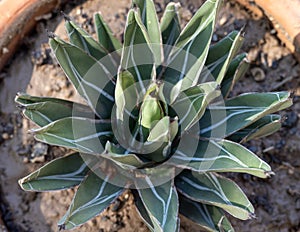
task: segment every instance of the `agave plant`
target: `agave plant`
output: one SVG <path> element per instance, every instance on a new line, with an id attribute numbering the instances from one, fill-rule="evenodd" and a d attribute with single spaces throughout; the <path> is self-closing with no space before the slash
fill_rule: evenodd
<path id="1" fill-rule="evenodd" d="M 241 144 L 252 139 L 266 136 L 278 130 L 281 124 L 281 117 L 274 113 L 292 105 L 287 92 L 261 93 L 247 93 L 233 97 L 228 96 L 235 82 L 245 73 L 248 66 L 245 54 L 237 54 L 243 40 L 242 32 L 234 31 L 215 44 L 210 44 L 221 0 L 206 1 L 185 27 L 181 29 L 178 3 L 169 2 L 159 24 L 153 0 L 133 0 L 132 7 L 129 11 L 122 45 L 115 37 L 99 12 L 94 15 L 97 41 L 85 31 L 66 17 L 66 28 L 70 42 L 63 41 L 53 34 L 50 35 L 50 45 L 56 58 L 66 75 L 86 102 L 82 104 L 55 98 L 39 97 L 19 93 L 15 100 L 23 107 L 23 114 L 40 127 L 32 130 L 36 139 L 43 142 L 72 149 L 73 153 L 54 160 L 19 181 L 20 186 L 26 191 L 49 191 L 66 189 L 79 186 L 68 210 L 58 224 L 61 229 L 71 229 L 80 225 L 102 212 L 128 188 L 133 194 L 137 211 L 151 231 L 179 231 L 180 226 L 178 215 L 180 213 L 209 231 L 234 231 L 225 214 L 244 220 L 254 218 L 254 208 L 237 184 L 219 173 L 234 172 L 247 173 L 264 179 L 272 174 L 270 166 Z"/>

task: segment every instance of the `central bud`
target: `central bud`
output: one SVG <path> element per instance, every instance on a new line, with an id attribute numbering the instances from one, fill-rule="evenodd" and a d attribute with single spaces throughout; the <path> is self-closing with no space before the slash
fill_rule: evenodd
<path id="1" fill-rule="evenodd" d="M 160 99 L 160 95 L 159 93 L 163 85 L 158 86 L 160 85 L 153 83 L 149 88 L 144 97 L 143 101 L 141 105 L 139 120 L 139 124 L 143 127 L 148 129 L 152 129 L 157 123 L 160 120 L 167 114 L 167 108 L 164 103 L 164 99 Z"/>

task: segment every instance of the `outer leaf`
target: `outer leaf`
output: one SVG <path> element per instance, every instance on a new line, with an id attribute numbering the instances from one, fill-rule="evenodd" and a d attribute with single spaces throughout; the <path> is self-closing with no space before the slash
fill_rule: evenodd
<path id="1" fill-rule="evenodd" d="M 99 118 L 109 118 L 111 115 L 111 111 L 114 101 L 114 88 L 113 77 L 109 71 L 99 62 L 94 58 L 79 48 L 73 45 L 67 43 L 61 40 L 56 37 L 50 39 L 50 45 L 58 61 L 66 74 L 80 95 L 84 97 L 87 101 L 89 105 L 95 112 Z"/>
<path id="2" fill-rule="evenodd" d="M 154 60 L 152 51 L 150 45 L 150 40 L 147 32 L 145 27 L 142 22 L 138 13 L 131 9 L 128 14 L 127 23 L 125 31 L 124 40 L 124 44 L 121 61 L 121 67 L 123 70 L 127 70 L 132 74 L 134 78 L 137 83 L 138 91 L 145 95 L 147 89 L 147 85 L 149 84 L 152 77 L 153 68 Z"/>
<path id="3" fill-rule="evenodd" d="M 149 188 L 143 189 L 138 189 L 139 195 L 148 214 L 153 226 L 154 227 L 150 226 L 149 229 L 156 232 L 171 231 L 176 231 L 177 226 L 178 210 L 178 198 L 176 190 L 173 185 L 173 181 L 169 181 L 159 186 L 154 186 L 148 177 L 146 175 L 145 180 L 149 184 Z"/>
<path id="4" fill-rule="evenodd" d="M 65 118 L 54 122 L 44 127 L 37 129 L 31 131 L 35 133 L 35 138 L 40 141 L 50 144 L 55 145 L 71 148 L 75 150 L 87 153 L 101 154 L 104 150 L 103 146 L 104 146 L 106 142 L 112 135 L 110 121 L 96 120 L 92 120 L 84 118 L 79 118 L 73 117 L 71 118 Z"/>
<path id="5" fill-rule="evenodd" d="M 108 52 L 96 41 L 93 39 L 94 38 L 78 25 L 72 21 L 68 18 L 66 18 L 65 24 L 66 30 L 68 34 L 69 39 L 72 44 L 80 48 L 96 59 L 98 60 L 102 58 L 107 55 Z"/>
<path id="6" fill-rule="evenodd" d="M 167 6 L 161 19 L 160 27 L 161 29 L 163 45 L 164 45 L 164 54 L 165 58 L 169 57 L 169 54 L 172 48 L 179 36 L 181 31 L 180 22 L 179 12 L 178 12 L 180 5 L 179 3 L 170 2 Z"/>
<path id="7" fill-rule="evenodd" d="M 261 138 L 272 134 L 279 130 L 281 126 L 281 116 L 272 114 L 272 115 L 265 116 L 249 126 L 241 130 L 234 133 L 234 134 L 229 137 L 230 140 L 240 142 L 246 142 L 256 138 Z"/>
<path id="8" fill-rule="evenodd" d="M 101 14 L 100 13 L 96 13 L 94 16 L 95 27 L 97 34 L 99 43 L 109 52 L 112 52 L 117 51 L 117 53 L 120 53 L 120 49 L 122 48 L 122 44 L 118 41 L 118 39 L 114 37 L 112 32 L 108 25 L 105 22 Z"/>
<path id="9" fill-rule="evenodd" d="M 137 209 L 137 211 L 141 218 L 145 223 L 149 229 L 151 231 L 155 231 L 155 229 L 146 208 L 145 207 L 142 200 L 139 195 L 138 192 L 134 191 L 133 191 L 135 203 L 135 205 Z"/>
<path id="10" fill-rule="evenodd" d="M 109 175 L 103 180 L 96 175 L 96 174 L 92 172 L 88 176 L 83 182 L 78 189 L 68 210 L 64 217 L 60 220 L 58 224 L 60 228 L 65 229 L 71 229 L 80 225 L 99 214 L 105 209 L 123 192 L 123 188 L 115 186 L 109 183 L 111 176 Z"/>
<path id="11" fill-rule="evenodd" d="M 191 135 L 185 135 L 180 143 L 185 145 L 178 147 L 170 162 L 176 166 L 182 168 L 190 169 L 199 172 L 237 172 L 246 173 L 263 178 L 270 176 L 271 170 L 269 165 L 243 146 L 234 142 L 226 140 L 214 141 L 216 140 L 203 141 Z"/>
<path id="12" fill-rule="evenodd" d="M 292 102 L 289 96 L 291 95 L 287 92 L 275 92 L 271 93 L 251 93 L 243 94 L 231 99 L 225 101 L 225 107 L 223 103 L 210 106 L 200 121 L 200 133 L 199 133 L 201 137 L 214 137 L 223 138 L 228 136 L 254 123 L 254 122 L 267 115 L 281 110 L 291 106 Z M 213 122 L 213 125 L 210 124 Z"/>
<path id="13" fill-rule="evenodd" d="M 200 83 L 207 81 L 207 78 L 211 75 L 213 76 L 217 83 L 221 84 L 227 70 L 229 66 L 231 61 L 236 54 L 240 48 L 243 42 L 243 37 L 241 36 L 241 32 L 233 31 L 227 36 L 223 39 L 210 47 L 208 55 L 206 60 L 205 67 L 207 68 L 201 75 L 200 79 Z"/>
<path id="14" fill-rule="evenodd" d="M 119 59 L 115 59 L 117 60 L 117 63 L 109 53 L 109 52 L 105 47 L 101 46 L 98 42 L 93 39 L 93 37 L 80 27 L 73 22 L 67 19 L 65 24 L 68 35 L 71 42 L 71 43 L 80 48 L 86 52 L 91 56 L 100 61 L 103 66 L 114 76 L 116 75 L 116 71 L 118 66 Z"/>
<path id="15" fill-rule="evenodd" d="M 22 189 L 29 191 L 50 191 L 67 189 L 80 184 L 89 170 L 88 166 L 92 159 L 85 159 L 84 161 L 79 153 L 74 153 L 64 157 L 55 159 L 29 175 L 19 180 L 19 184 Z"/>
<path id="16" fill-rule="evenodd" d="M 162 55 L 162 50 L 161 43 L 162 45 L 161 33 L 155 7 L 153 0 L 133 0 L 133 3 L 137 5 L 140 10 L 141 18 L 142 21 L 147 31 L 151 45 L 153 52 L 154 58 L 156 65 L 160 65 L 161 64 L 163 53 Z"/>
<path id="17" fill-rule="evenodd" d="M 251 203 L 246 196 L 238 186 L 232 181 L 223 177 L 208 173 L 201 174 L 197 173 L 183 172 L 176 178 L 175 182 L 177 190 L 185 196 L 194 201 L 219 207 L 223 209 L 233 216 L 238 218 L 242 220 L 253 218 L 254 214 L 254 209 Z"/>
<path id="18" fill-rule="evenodd" d="M 245 53 L 243 53 L 239 55 L 234 59 L 232 60 L 230 64 L 223 80 L 222 81 L 221 85 L 221 89 L 223 96 L 227 97 L 235 84 L 246 72 L 249 66 L 249 63 L 247 59 L 246 58 L 247 54 Z"/>
<path id="19" fill-rule="evenodd" d="M 206 1 L 200 9 L 196 12 L 194 16 L 186 26 L 181 33 L 175 44 L 175 46 L 172 50 L 167 64 L 168 67 L 164 74 L 164 80 L 174 85 L 171 95 L 171 102 L 175 99 L 179 92 L 197 84 L 199 76 L 203 68 L 209 49 L 209 45 L 212 37 L 217 13 L 221 0 L 212 0 L 210 1 Z"/>
<path id="20" fill-rule="evenodd" d="M 220 95 L 220 91 L 218 89 L 217 91 L 218 85 L 216 82 L 210 82 L 202 84 L 190 88 L 184 91 L 180 94 L 175 102 L 171 105 L 178 115 L 180 120 L 181 130 L 185 131 L 192 127 L 201 118 L 204 113 L 206 108 L 209 103 Z"/>
<path id="21" fill-rule="evenodd" d="M 180 196 L 180 207 L 179 209 L 181 214 L 193 221 L 208 231 L 213 232 L 234 232 L 234 230 L 230 223 L 226 217 L 223 211 L 217 207 L 203 204 L 191 200 L 183 196 Z"/>
<path id="22" fill-rule="evenodd" d="M 72 117 L 77 117 L 94 118 L 95 116 L 89 107 L 84 105 L 73 102 L 55 98 L 37 97 L 19 93 L 16 98 L 15 101 L 25 107 L 23 111 L 24 115 L 38 125 L 43 127 L 59 119 L 74 116 Z"/>

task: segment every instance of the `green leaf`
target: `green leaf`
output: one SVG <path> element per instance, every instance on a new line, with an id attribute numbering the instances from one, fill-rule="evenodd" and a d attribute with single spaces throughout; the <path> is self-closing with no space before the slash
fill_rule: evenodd
<path id="1" fill-rule="evenodd" d="M 208 54 L 210 42 L 211 40 L 218 10 L 221 0 L 213 0 L 205 2 L 182 31 L 173 48 L 167 61 L 167 67 L 163 77 L 165 81 L 174 85 L 171 95 L 172 96 L 171 101 L 172 102 L 180 92 L 197 84 L 201 72 Z"/>
<path id="2" fill-rule="evenodd" d="M 206 173 L 202 174 L 193 172 L 194 173 L 183 171 L 175 180 L 175 184 L 178 191 L 186 197 L 190 199 L 201 203 L 215 206 L 219 207 L 223 209 L 233 216 L 242 220 L 246 220 L 254 217 L 254 209 L 251 203 L 246 196 L 238 186 L 232 181 L 226 178 L 210 173 Z"/>
<path id="3" fill-rule="evenodd" d="M 172 48 L 179 36 L 181 31 L 180 22 L 179 12 L 178 12 L 180 5 L 179 3 L 170 2 L 167 6 L 161 19 L 160 27 L 161 29 L 163 45 L 164 45 L 164 54 L 165 58 L 169 57 L 170 52 Z"/>
<path id="4" fill-rule="evenodd" d="M 178 131 L 178 122 L 176 119 L 172 120 L 171 119 L 169 116 L 165 116 L 165 117 L 158 121 L 156 125 L 151 129 L 147 140 L 150 142 L 158 141 L 167 142 L 172 141 L 175 137 Z"/>
<path id="5" fill-rule="evenodd" d="M 105 47 L 101 46 L 98 42 L 93 39 L 93 37 L 80 27 L 73 22 L 71 21 L 67 18 L 65 25 L 70 41 L 72 44 L 80 48 L 91 56 L 98 60 L 113 76 L 117 73 L 116 72 L 118 65 L 119 60 L 117 58 L 116 61 L 115 61 L 109 52 Z"/>
<path id="6" fill-rule="evenodd" d="M 208 55 L 206 60 L 205 67 L 208 69 L 205 69 L 200 78 L 200 83 L 206 82 L 208 78 L 212 75 L 217 83 L 221 84 L 227 70 L 229 66 L 231 61 L 236 54 L 240 48 L 243 42 L 243 37 L 241 36 L 241 32 L 233 31 L 227 36 L 223 39 L 210 47 Z"/>
<path id="7" fill-rule="evenodd" d="M 171 152 L 172 142 L 176 136 L 178 132 L 179 127 L 178 124 L 178 118 L 171 119 L 168 115 L 157 122 L 155 126 L 151 129 L 148 137 L 146 142 L 143 147 L 144 153 L 146 158 L 153 160 L 157 162 L 160 162 L 164 160 L 169 156 Z"/>
<path id="8" fill-rule="evenodd" d="M 181 195 L 179 199 L 180 203 L 179 212 L 186 217 L 199 225 L 206 230 L 212 232 L 234 232 L 234 230 L 230 223 L 226 217 L 223 211 L 217 207 L 203 204 L 198 202 L 193 201 Z"/>
<path id="9" fill-rule="evenodd" d="M 125 190 L 123 188 L 110 184 L 109 182 L 112 177 L 109 175 L 103 180 L 94 173 L 92 171 L 88 176 L 82 183 L 79 187 L 77 191 L 67 212 L 59 222 L 58 224 L 60 228 L 68 230 L 76 227 L 82 224 L 101 213 L 104 210 Z"/>
<path id="10" fill-rule="evenodd" d="M 104 147 L 106 142 L 112 135 L 111 129 L 111 125 L 109 120 L 94 120 L 83 118 L 79 118 L 74 117 L 68 118 L 61 119 L 49 124 L 44 127 L 32 130 L 31 131 L 35 134 L 35 138 L 40 141 L 53 145 L 61 146 L 73 149 L 79 151 L 87 153 L 100 154 L 104 151 Z"/>
<path id="11" fill-rule="evenodd" d="M 50 45 L 59 63 L 70 80 L 74 86 L 81 96 L 85 98 L 88 104 L 95 112 L 98 117 L 103 119 L 110 118 L 111 114 L 111 110 L 114 103 L 114 89 L 115 89 L 113 76 L 105 66 L 94 58 L 79 48 L 71 44 L 65 42 L 56 37 L 50 39 Z"/>
<path id="12" fill-rule="evenodd" d="M 74 153 L 64 157 L 58 158 L 48 163 L 39 169 L 27 176 L 18 181 L 21 188 L 27 191 L 50 191 L 67 189 L 75 186 L 80 184 L 86 175 L 89 170 L 88 166 L 93 159 L 82 159 L 80 153 Z"/>
<path id="13" fill-rule="evenodd" d="M 161 43 L 162 45 L 161 33 L 155 7 L 153 0 L 133 0 L 133 3 L 136 4 L 140 11 L 140 14 L 141 20 L 145 27 L 147 31 L 151 45 L 152 50 L 153 52 L 155 63 L 156 65 L 160 65 L 162 61 L 162 55 L 163 57 Z"/>
<path id="14" fill-rule="evenodd" d="M 18 93 L 18 94 L 15 100 L 19 104 L 24 107 L 23 112 L 25 116 L 34 122 L 38 125 L 42 127 L 47 125 L 57 120 L 68 117 L 77 117 L 94 118 L 95 116 L 89 107 L 84 105 L 73 102 L 55 98 L 39 97 L 32 96 L 22 93 Z"/>
<path id="15" fill-rule="evenodd" d="M 218 85 L 216 82 L 207 82 L 209 83 L 200 84 L 196 86 L 190 88 L 182 92 L 177 98 L 175 102 L 171 104 L 172 108 L 176 111 L 176 113 L 179 117 L 180 121 L 181 131 L 185 131 L 192 127 L 196 123 L 197 123 L 204 113 L 209 103 L 220 95 L 220 91 L 218 89 L 217 91 Z"/>
<path id="16" fill-rule="evenodd" d="M 91 56 L 98 60 L 102 58 L 107 55 L 108 52 L 96 41 L 95 41 L 91 35 L 87 33 L 87 32 L 74 22 L 72 21 L 68 18 L 66 18 L 65 25 L 68 36 L 71 43 L 72 44 L 80 48 L 90 55 Z"/>
<path id="17" fill-rule="evenodd" d="M 137 156 L 134 154 L 129 154 L 125 151 L 127 150 L 120 147 L 119 147 L 109 142 L 107 142 L 105 149 L 105 153 L 102 155 L 103 157 L 111 160 L 121 167 L 122 169 L 131 170 L 139 168 L 145 165 L 146 163 Z"/>
<path id="18" fill-rule="evenodd" d="M 269 165 L 258 157 L 252 152 L 240 144 L 226 140 L 200 140 L 196 137 L 191 135 L 186 135 L 181 138 L 181 146 L 179 146 L 170 160 L 170 163 L 177 167 L 189 169 L 199 172 L 237 172 L 246 173 L 263 178 L 269 177 L 272 172 Z"/>
<path id="19" fill-rule="evenodd" d="M 137 211 L 142 220 L 144 221 L 146 225 L 149 229 L 151 231 L 155 231 L 153 224 L 149 215 L 146 208 L 145 207 L 137 191 L 133 190 L 132 191 L 132 192 L 134 196 L 134 200 Z"/>
<path id="20" fill-rule="evenodd" d="M 130 117 L 136 120 L 138 116 L 132 115 L 132 111 L 135 107 L 139 105 L 139 98 L 138 91 L 136 88 L 136 83 L 133 76 L 130 72 L 126 71 L 124 71 L 119 73 L 116 85 L 115 95 L 116 103 L 116 114 L 117 119 L 123 121 L 121 122 L 126 122 L 128 121 Z"/>
<path id="21" fill-rule="evenodd" d="M 101 14 L 99 13 L 95 13 L 94 16 L 95 27 L 97 34 L 98 40 L 102 47 L 104 47 L 107 51 L 111 53 L 115 51 L 118 53 L 120 53 L 120 49 L 122 48 L 122 44 L 118 41 L 118 39 L 114 37 L 112 31 L 104 20 Z"/>
<path id="22" fill-rule="evenodd" d="M 147 86 L 149 85 L 152 78 L 153 73 L 153 69 L 154 59 L 150 44 L 151 42 L 145 27 L 141 20 L 140 15 L 134 10 L 130 10 L 128 14 L 126 27 L 124 37 L 124 45 L 121 60 L 121 71 L 126 70 L 130 72 L 133 75 L 139 93 L 145 94 L 147 90 Z"/>
<path id="23" fill-rule="evenodd" d="M 178 214 L 178 196 L 172 180 L 169 181 L 159 186 L 153 186 L 151 180 L 146 175 L 145 180 L 149 188 L 139 189 L 138 190 L 139 195 L 143 205 L 150 219 L 153 226 L 153 228 L 150 223 L 151 222 L 147 223 L 150 230 L 154 232 L 172 231 L 176 231 L 177 226 Z"/>
<path id="24" fill-rule="evenodd" d="M 249 63 L 247 59 L 246 58 L 247 54 L 246 53 L 242 53 L 232 60 L 224 77 L 221 84 L 221 90 L 224 97 L 227 97 L 235 84 L 246 72 L 249 66 Z"/>
<path id="25" fill-rule="evenodd" d="M 256 139 L 264 137 L 272 134 L 279 130 L 281 127 L 281 116 L 272 114 L 273 115 L 268 115 L 260 119 L 254 123 L 247 127 L 241 130 L 236 132 L 232 135 L 229 138 L 229 140 L 240 142 L 240 143 L 249 141 L 253 139 Z"/>
<path id="26" fill-rule="evenodd" d="M 252 124 L 261 118 L 269 114 L 279 111 L 288 107 L 292 105 L 292 101 L 288 92 L 275 92 L 271 93 L 246 93 L 225 101 L 224 103 L 218 103 L 209 107 L 206 112 L 201 119 L 199 123 L 200 129 L 199 135 L 202 137 L 211 137 L 222 138 L 227 137 L 244 128 Z"/>

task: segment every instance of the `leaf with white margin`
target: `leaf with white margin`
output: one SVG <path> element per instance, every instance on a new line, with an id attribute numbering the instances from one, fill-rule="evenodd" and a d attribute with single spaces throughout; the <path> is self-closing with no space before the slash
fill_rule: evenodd
<path id="1" fill-rule="evenodd" d="M 168 116 L 166 116 L 157 122 L 155 126 L 151 128 L 147 141 L 151 142 L 158 141 L 166 142 L 173 141 L 173 140 L 177 134 L 178 130 L 178 121 L 176 118 L 173 120 Z"/>
<path id="2" fill-rule="evenodd" d="M 196 123 L 197 123 L 204 113 L 209 103 L 216 98 L 221 94 L 218 88 L 218 84 L 215 82 L 207 82 L 209 83 L 200 84 L 196 86 L 190 88 L 182 92 L 171 106 L 176 112 L 180 120 L 179 126 L 181 126 L 181 131 L 185 131 L 192 127 Z"/>
<path id="3" fill-rule="evenodd" d="M 233 98 L 229 99 L 222 103 L 217 103 L 208 107 L 205 113 L 199 122 L 200 127 L 200 131 L 199 133 L 200 137 L 215 138 L 223 138 L 227 137 L 244 128 L 252 124 L 256 121 L 265 116 L 289 107 L 292 105 L 292 101 L 290 98 L 290 93 L 286 92 L 272 92 L 270 93 L 249 93 L 243 94 Z"/>
<path id="4" fill-rule="evenodd" d="M 82 152 L 92 154 L 100 154 L 104 151 L 104 147 L 108 139 L 112 137 L 111 125 L 109 120 L 94 120 L 83 118 L 70 117 L 68 118 L 60 119 L 41 128 L 31 130 L 34 134 L 35 138 L 40 141 L 53 145 L 61 146 L 73 149 Z"/>
<path id="5" fill-rule="evenodd" d="M 150 231 L 154 231 L 154 227 L 150 217 L 137 191 L 136 190 L 132 190 L 132 192 L 134 196 L 134 200 L 137 211 L 142 220 L 144 221 L 146 225 L 149 229 Z"/>
<path id="6" fill-rule="evenodd" d="M 234 230 L 229 221 L 226 217 L 223 211 L 219 208 L 214 206 L 208 205 L 193 201 L 181 195 L 180 194 L 179 201 L 180 201 L 179 208 L 179 212 L 186 217 L 199 225 L 206 230 L 212 232 L 234 232 Z"/>
<path id="7" fill-rule="evenodd" d="M 171 154 L 172 142 L 176 136 L 178 132 L 179 127 L 178 124 L 178 118 L 171 119 L 169 116 L 165 116 L 165 117 L 158 121 L 155 126 L 152 127 L 146 142 L 144 145 L 145 154 L 144 157 L 153 160 L 157 162 L 160 162 L 168 158 L 169 155 Z"/>
<path id="8" fill-rule="evenodd" d="M 262 178 L 268 177 L 272 174 L 270 166 L 252 152 L 240 144 L 227 140 L 203 140 L 191 135 L 186 135 L 181 138 L 181 146 L 178 147 L 169 162 L 179 168 L 193 170 L 199 172 L 232 172 L 247 173 Z"/>
<path id="9" fill-rule="evenodd" d="M 181 30 L 180 23 L 179 11 L 180 5 L 179 3 L 170 2 L 167 6 L 161 19 L 160 28 L 161 28 L 162 38 L 164 49 L 164 56 L 165 58 L 169 57 L 169 53 L 171 52 L 172 47 L 178 38 L 180 34 Z"/>
<path id="10" fill-rule="evenodd" d="M 130 117 L 136 120 L 137 116 L 132 114 L 132 110 L 140 103 L 138 101 L 139 97 L 138 92 L 136 88 L 136 83 L 132 74 L 128 71 L 123 71 L 119 73 L 118 78 L 116 84 L 115 94 L 116 108 L 116 117 L 123 122 L 127 122 L 128 121 Z"/>
<path id="11" fill-rule="evenodd" d="M 228 68 L 232 60 L 240 48 L 243 42 L 243 38 L 240 31 L 233 31 L 228 35 L 224 38 L 215 44 L 210 47 L 206 61 L 205 68 L 201 74 L 199 81 L 201 83 L 206 82 L 208 78 L 212 75 L 217 83 L 221 84 Z"/>
<path id="12" fill-rule="evenodd" d="M 57 120 L 68 117 L 74 117 L 95 118 L 95 114 L 93 112 L 88 106 L 73 102 L 61 99 L 56 98 L 52 98 L 31 96 L 27 94 L 22 93 L 18 93 L 15 100 L 18 103 L 23 107 L 24 107 L 23 112 L 24 115 L 39 126 L 43 127 Z"/>
<path id="13" fill-rule="evenodd" d="M 131 9 L 128 14 L 125 32 L 124 35 L 124 42 L 121 60 L 121 72 L 125 70 L 129 71 L 133 76 L 136 83 L 136 88 L 138 88 L 138 92 L 145 94 L 152 78 L 153 70 L 154 59 L 150 44 L 150 39 L 145 27 L 140 17 L 139 13 L 132 9 Z"/>
<path id="14" fill-rule="evenodd" d="M 85 177 L 88 171 L 90 170 L 88 166 L 92 163 L 93 160 L 91 156 L 89 158 L 88 156 L 83 159 L 80 153 L 72 153 L 72 154 L 53 160 L 29 175 L 19 180 L 19 184 L 23 190 L 30 191 L 50 191 L 61 190 L 71 188 L 75 186 L 80 184 Z"/>
<path id="15" fill-rule="evenodd" d="M 138 155 L 132 154 L 127 154 L 126 149 L 123 149 L 123 148 L 113 144 L 108 141 L 106 144 L 105 150 L 104 154 L 100 155 L 103 157 L 111 160 L 124 169 L 131 170 L 139 168 L 145 165 L 146 163 L 137 156 Z"/>
<path id="16" fill-rule="evenodd" d="M 222 0 L 211 0 L 205 2 L 182 31 L 173 48 L 167 61 L 167 67 L 163 75 L 165 81 L 175 86 L 167 90 L 170 95 L 170 102 L 172 103 L 176 98 L 180 92 L 196 85 L 208 54 L 210 42 L 212 37 L 218 10 Z"/>
<path id="17" fill-rule="evenodd" d="M 224 177 L 210 173 L 200 173 L 184 171 L 177 176 L 175 180 L 175 184 L 178 191 L 186 197 L 192 200 L 205 204 L 216 206 L 221 208 L 233 216 L 242 220 L 250 219 L 254 217 L 254 209 L 251 203 L 243 192 L 236 183 Z"/>
<path id="18" fill-rule="evenodd" d="M 104 180 L 97 175 L 93 172 L 90 172 L 89 174 L 80 185 L 77 191 L 67 212 L 61 219 L 58 223 L 59 228 L 68 230 L 76 227 L 82 224 L 91 219 L 99 214 L 109 206 L 124 190 L 124 188 L 116 186 L 110 183 L 111 175 L 107 175 Z"/>
<path id="19" fill-rule="evenodd" d="M 264 117 L 247 127 L 242 129 L 242 130 L 236 132 L 229 137 L 229 140 L 236 141 L 241 143 L 249 141 L 253 139 L 257 139 L 260 138 L 265 137 L 274 133 L 280 129 L 281 127 L 281 116 L 279 115 L 272 114 Z"/>
<path id="20" fill-rule="evenodd" d="M 246 57 L 247 57 L 247 54 L 246 53 L 242 53 L 242 54 L 237 55 L 231 62 L 225 75 L 221 83 L 221 90 L 224 97 L 227 98 L 229 94 L 233 87 L 240 78 L 245 74 L 249 67 L 249 62 Z"/>
<path id="21" fill-rule="evenodd" d="M 159 25 L 158 16 L 157 18 L 156 9 L 153 0 L 133 0 L 133 3 L 139 8 L 140 12 L 141 20 L 143 23 L 147 31 L 151 45 L 154 57 L 155 63 L 156 65 L 160 65 L 162 61 L 162 56 L 163 58 L 161 43 L 162 45 L 161 33 Z"/>
<path id="22" fill-rule="evenodd" d="M 111 53 L 115 51 L 118 53 L 120 53 L 120 49 L 122 48 L 122 45 L 117 38 L 114 37 L 112 31 L 104 20 L 101 14 L 102 13 L 95 13 L 94 16 L 95 27 L 97 34 L 98 40 L 101 46 L 105 48 L 107 51 Z"/>
<path id="23" fill-rule="evenodd" d="M 145 182 L 148 186 L 148 188 L 138 189 L 139 196 L 148 215 L 150 219 L 153 226 L 154 227 L 150 226 L 149 229 L 156 232 L 161 231 L 161 232 L 166 231 L 177 231 L 178 211 L 178 196 L 176 190 L 174 186 L 173 180 L 170 180 L 163 184 L 155 187 L 147 175 L 145 178 Z M 151 223 L 147 223 L 148 225 Z"/>
<path id="24" fill-rule="evenodd" d="M 118 66 L 119 59 L 114 60 L 110 53 L 101 45 L 88 33 L 79 26 L 72 21 L 67 17 L 65 17 L 66 19 L 65 26 L 71 43 L 86 52 L 97 60 L 114 76 L 116 75 L 116 71 Z"/>
<path id="25" fill-rule="evenodd" d="M 108 57 L 104 57 L 101 63 L 93 57 L 91 56 L 81 49 L 71 44 L 67 43 L 55 36 L 49 39 L 49 42 L 54 54 L 63 70 L 78 92 L 87 102 L 89 106 L 93 109 L 96 115 L 100 118 L 105 119 L 110 118 L 112 109 L 114 102 L 114 92 L 115 88 L 113 76 L 107 68 L 102 63 L 106 59 L 111 59 Z"/>

